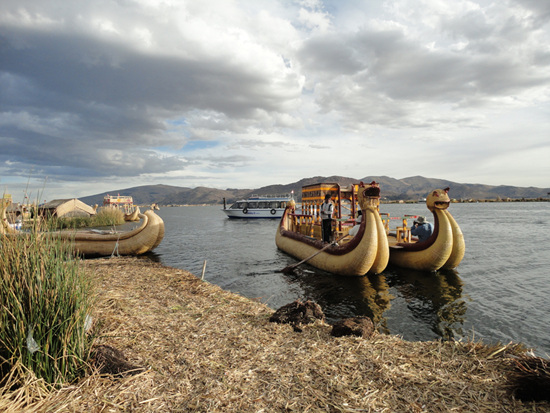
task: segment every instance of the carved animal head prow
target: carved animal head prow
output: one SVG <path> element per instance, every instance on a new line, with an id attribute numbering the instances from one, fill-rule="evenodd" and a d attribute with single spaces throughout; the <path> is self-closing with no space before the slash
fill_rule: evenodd
<path id="1" fill-rule="evenodd" d="M 362 182 L 359 184 L 357 196 L 359 205 L 362 210 L 367 209 L 368 206 L 376 208 L 378 207 L 380 198 L 380 189 L 379 184 L 374 181 L 373 180 L 370 184 L 366 185 Z"/>
<path id="2" fill-rule="evenodd" d="M 429 210 L 432 211 L 435 209 L 443 210 L 448 208 L 450 204 L 450 199 L 448 195 L 449 187 L 442 189 L 437 189 L 433 191 L 427 196 L 426 200 L 426 204 Z"/>

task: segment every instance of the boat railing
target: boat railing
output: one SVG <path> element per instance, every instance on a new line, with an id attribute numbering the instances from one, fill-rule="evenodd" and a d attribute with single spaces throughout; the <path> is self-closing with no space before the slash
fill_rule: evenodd
<path id="1" fill-rule="evenodd" d="M 318 233 L 320 233 L 320 222 L 319 217 L 314 214 L 294 213 L 290 214 L 292 225 L 292 230 L 307 236 L 314 237 Z"/>

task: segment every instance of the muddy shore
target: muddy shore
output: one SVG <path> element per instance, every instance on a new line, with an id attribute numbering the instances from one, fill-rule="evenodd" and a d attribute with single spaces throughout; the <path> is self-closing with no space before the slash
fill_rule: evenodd
<path id="1" fill-rule="evenodd" d="M 223 290 L 185 271 L 168 267 L 139 258 L 114 258 L 87 261 L 83 264 L 97 282 L 98 299 L 94 316 L 94 330 L 100 332 L 98 343 L 121 351 L 128 363 L 142 370 L 119 378 L 95 373 L 35 405 L 33 411 L 148 412 L 355 412 L 360 411 L 385 412 L 517 412 L 550 411 L 549 402 L 524 402 L 515 398 L 510 387 L 510 375 L 518 358 L 525 352 L 519 345 L 486 346 L 480 343 L 438 342 L 407 342 L 395 336 L 376 334 L 370 339 L 349 336 L 336 338 L 330 335 L 331 326 L 323 322 L 306 325 L 297 333 L 290 325 L 268 322 L 274 311 L 263 304 Z"/>

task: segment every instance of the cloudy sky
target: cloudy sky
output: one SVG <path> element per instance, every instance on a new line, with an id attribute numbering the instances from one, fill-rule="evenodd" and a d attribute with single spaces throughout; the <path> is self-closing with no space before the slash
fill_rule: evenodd
<path id="1" fill-rule="evenodd" d="M 550 0 L 126 0 L 3 0 L 0 4 L 0 189 L 19 199 L 24 193 L 49 199 L 82 196 L 147 184 L 163 184 L 189 187 L 248 188 L 290 183 L 306 177 L 337 175 L 359 178 L 372 174 L 399 178 L 419 175 L 465 183 L 550 187 Z"/>

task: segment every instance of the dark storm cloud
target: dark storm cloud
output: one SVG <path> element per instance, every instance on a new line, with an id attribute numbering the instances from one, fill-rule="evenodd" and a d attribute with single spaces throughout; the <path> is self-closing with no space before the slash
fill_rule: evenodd
<path id="1" fill-rule="evenodd" d="M 189 111 L 205 110 L 233 120 L 233 124 L 253 122 L 259 108 L 265 112 L 277 112 L 282 101 L 295 98 L 299 90 L 295 76 L 289 76 L 282 87 L 273 88 L 272 83 L 280 79 L 268 79 L 235 63 L 215 58 L 196 60 L 192 58 L 139 53 L 123 45 L 76 33 L 53 32 L 13 27 L 1 38 L 0 59 L 0 86 L 5 92 L 0 100 L 0 146 L 11 148 L 3 152 L 0 158 L 20 167 L 38 165 L 45 174 L 52 174 L 60 179 L 64 178 L 60 165 L 68 166 L 66 180 L 75 175 L 73 168 L 80 169 L 80 175 L 101 176 L 116 173 L 124 176 L 139 173 L 168 172 L 185 168 L 186 163 L 176 157 L 163 157 L 147 148 L 165 146 L 183 147 L 186 137 L 176 133 L 167 133 L 166 117 L 179 118 Z M 7 138 L 17 136 L 17 145 L 8 145 Z"/>

